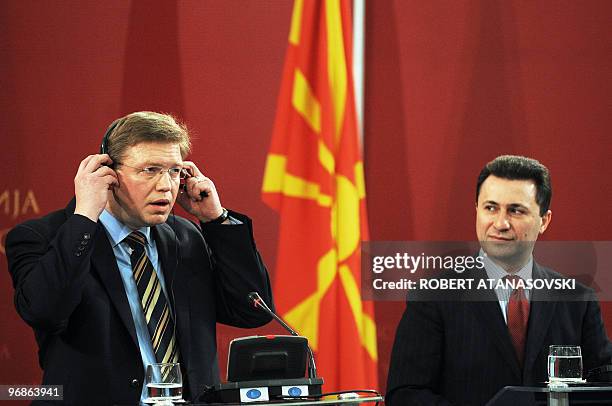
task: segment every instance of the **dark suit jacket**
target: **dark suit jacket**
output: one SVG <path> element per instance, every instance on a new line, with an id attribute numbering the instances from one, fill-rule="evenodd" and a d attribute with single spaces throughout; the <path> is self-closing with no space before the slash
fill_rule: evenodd
<path id="1" fill-rule="evenodd" d="M 144 372 L 133 320 L 113 251 L 102 225 L 74 213 L 74 198 L 67 208 L 16 226 L 6 237 L 6 251 L 15 290 L 15 303 L 18 313 L 34 330 L 39 347 L 39 362 L 44 371 L 43 384 L 63 385 L 65 404 L 136 404 L 140 397 Z M 247 299 L 248 292 L 257 291 L 271 304 L 271 292 L 268 276 L 254 243 L 250 219 L 233 211 L 230 215 L 242 221 L 242 225 L 205 225 L 201 228 L 183 218 L 170 216 L 167 223 L 152 228 L 171 301 L 176 317 L 176 330 L 187 397 L 195 398 L 209 385 L 219 381 L 216 353 L 216 322 L 242 327 L 255 327 L 269 322 L 269 317 L 250 306 Z"/>
<path id="2" fill-rule="evenodd" d="M 553 292 L 533 290 L 531 301 L 524 365 L 521 369 L 494 290 L 486 290 L 477 302 L 456 297 L 452 300 L 409 301 L 396 333 L 389 370 L 386 400 L 386 405 L 483 405 L 503 387 L 509 385 L 529 385 L 546 381 L 548 348 L 552 344 L 578 345 L 582 347 L 584 371 L 612 362 L 612 346 L 607 338 L 598 303 L 590 289 L 578 284 L 571 301 L 560 301 L 552 296 Z M 559 274 L 534 264 L 533 278 L 562 278 Z M 485 270 L 480 270 L 475 279 L 486 278 Z"/>

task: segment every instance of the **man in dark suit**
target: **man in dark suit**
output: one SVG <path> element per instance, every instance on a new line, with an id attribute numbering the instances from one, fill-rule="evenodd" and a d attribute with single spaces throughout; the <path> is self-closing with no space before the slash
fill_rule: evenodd
<path id="1" fill-rule="evenodd" d="M 116 120 L 105 134 L 101 154 L 90 155 L 81 162 L 75 177 L 75 197 L 66 208 L 16 226 L 7 236 L 6 250 L 15 290 L 15 304 L 20 315 L 34 330 L 39 349 L 39 362 L 44 371 L 43 384 L 63 385 L 64 403 L 79 405 L 136 404 L 147 396 L 143 381 L 146 365 L 157 362 L 180 362 L 185 399 L 197 399 L 207 385 L 219 382 L 216 354 L 216 322 L 242 327 L 257 327 L 269 321 L 269 317 L 250 306 L 246 296 L 256 290 L 271 304 L 271 293 L 268 276 L 255 245 L 249 217 L 222 208 L 214 183 L 191 162 L 184 160 L 191 148 L 187 128 L 170 116 L 151 112 L 137 112 Z M 171 213 L 175 201 L 200 221 L 198 225 Z"/>
<path id="2" fill-rule="evenodd" d="M 409 300 L 397 330 L 389 370 L 386 400 L 387 405 L 484 405 L 502 388 L 509 385 L 529 385 L 546 381 L 548 346 L 554 344 L 582 346 L 584 371 L 612 362 L 612 346 L 606 334 L 598 303 L 592 290 L 579 284 L 569 292 L 520 288 L 521 284 L 517 282 L 516 289 L 489 289 L 479 292 L 472 290 L 438 292 L 419 300 L 420 291 L 415 293 L 416 300 Z M 552 214 L 549 208 L 552 193 L 548 169 L 533 159 L 516 156 L 500 156 L 486 165 L 481 172 L 477 184 L 476 221 L 477 236 L 481 244 L 484 267 L 450 277 L 473 278 L 475 287 L 480 280 L 548 280 L 564 277 L 535 263 L 532 254 L 534 244 L 550 223 Z"/>

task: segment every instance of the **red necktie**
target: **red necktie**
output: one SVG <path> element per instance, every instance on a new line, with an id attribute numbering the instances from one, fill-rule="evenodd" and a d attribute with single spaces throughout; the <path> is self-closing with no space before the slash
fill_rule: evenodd
<path id="1" fill-rule="evenodd" d="M 529 314 L 529 303 L 526 298 L 525 293 L 522 287 L 513 290 L 509 298 L 507 309 L 507 324 L 510 334 L 520 364 L 523 365 L 526 338 L 527 334 L 527 329 Z M 505 280 L 512 281 L 517 284 L 521 277 L 514 275 L 505 276 Z"/>

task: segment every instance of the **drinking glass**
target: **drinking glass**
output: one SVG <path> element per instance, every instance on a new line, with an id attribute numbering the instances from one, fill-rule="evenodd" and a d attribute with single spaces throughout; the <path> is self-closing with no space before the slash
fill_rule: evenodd
<path id="1" fill-rule="evenodd" d="M 145 382 L 147 393 L 147 403 L 167 403 L 182 400 L 182 377 L 179 363 L 156 363 L 147 366 L 145 377 Z"/>
<path id="2" fill-rule="evenodd" d="M 548 376 L 550 384 L 563 383 L 578 383 L 583 382 L 582 377 L 582 358 L 580 346 L 558 345 L 552 345 L 549 347 L 548 364 Z"/>

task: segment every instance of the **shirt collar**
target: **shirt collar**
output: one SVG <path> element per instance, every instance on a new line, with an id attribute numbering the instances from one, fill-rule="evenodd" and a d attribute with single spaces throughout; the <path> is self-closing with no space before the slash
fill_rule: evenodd
<path id="1" fill-rule="evenodd" d="M 106 230 L 111 243 L 112 247 L 116 246 L 120 243 L 130 234 L 134 231 L 139 231 L 145 235 L 148 245 L 152 248 L 151 227 L 143 227 L 137 230 L 133 230 L 121 222 L 108 211 L 104 209 L 99 218 L 100 221 Z"/>
<path id="2" fill-rule="evenodd" d="M 503 269 L 486 255 L 481 248 L 479 255 L 483 258 L 484 265 L 488 278 L 491 279 L 498 280 L 510 274 Z M 517 275 L 524 280 L 531 280 L 533 272 L 533 256 L 531 255 L 527 263 L 517 272 L 513 273 L 513 275 Z"/>

